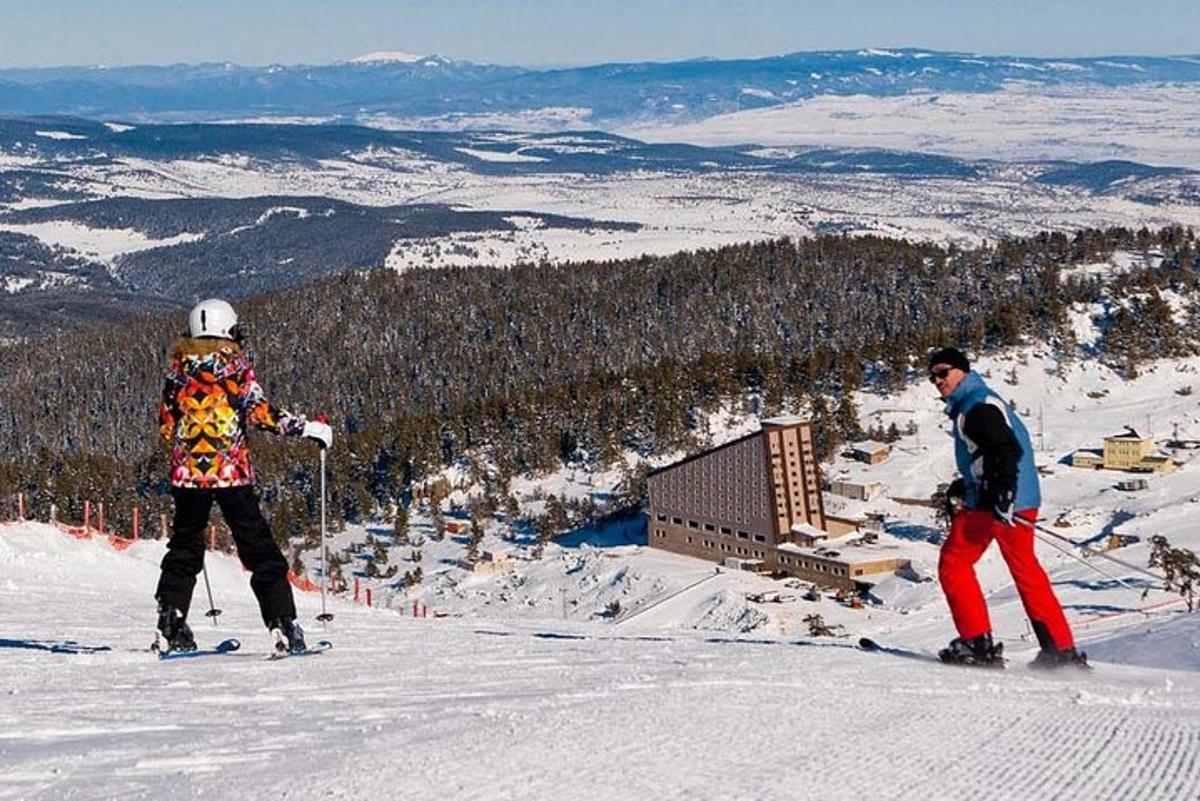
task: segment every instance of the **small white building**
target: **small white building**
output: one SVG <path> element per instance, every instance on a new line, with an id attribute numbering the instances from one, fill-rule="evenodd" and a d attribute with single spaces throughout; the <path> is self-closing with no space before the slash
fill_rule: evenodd
<path id="1" fill-rule="evenodd" d="M 884 493 L 885 488 L 882 483 L 875 481 L 865 481 L 838 480 L 831 482 L 829 490 L 832 494 L 858 501 L 868 501 Z"/>
<path id="2" fill-rule="evenodd" d="M 728 556 L 723 561 L 723 566 L 729 569 L 753 572 L 762 572 L 764 568 L 764 562 L 760 559 L 752 559 Z"/>
<path id="3" fill-rule="evenodd" d="M 826 531 L 805 523 L 798 523 L 793 525 L 791 529 L 792 541 L 793 543 L 802 547 L 812 547 L 819 543 L 826 541 L 829 537 L 829 533 Z"/>
<path id="4" fill-rule="evenodd" d="M 868 440 L 850 444 L 844 453 L 849 458 L 871 465 L 877 464 L 887 459 L 891 452 L 891 445 Z"/>
<path id="5" fill-rule="evenodd" d="M 484 550 L 480 555 L 480 557 L 472 566 L 473 572 L 480 573 L 494 573 L 502 571 L 512 564 L 512 560 L 510 552 L 504 549 L 493 551 Z"/>

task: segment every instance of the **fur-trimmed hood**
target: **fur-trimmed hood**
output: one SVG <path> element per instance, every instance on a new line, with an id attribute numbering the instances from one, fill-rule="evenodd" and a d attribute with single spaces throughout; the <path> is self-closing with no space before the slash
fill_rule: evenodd
<path id="1" fill-rule="evenodd" d="M 228 350 L 235 354 L 242 354 L 241 347 L 233 340 L 225 338 L 208 337 L 196 338 L 185 336 L 177 339 L 173 344 L 168 352 L 170 361 L 178 360 L 187 355 L 205 356 L 223 350 Z"/>
<path id="2" fill-rule="evenodd" d="M 244 362 L 244 355 L 240 346 L 232 339 L 180 337 L 169 350 L 169 360 L 172 371 L 187 376 L 195 376 L 202 373 L 220 379 L 238 371 Z"/>

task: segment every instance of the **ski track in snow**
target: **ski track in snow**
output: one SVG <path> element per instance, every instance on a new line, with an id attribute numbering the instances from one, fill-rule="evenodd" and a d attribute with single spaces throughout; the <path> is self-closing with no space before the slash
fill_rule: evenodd
<path id="1" fill-rule="evenodd" d="M 192 615 L 202 648 L 232 635 L 244 643 L 239 653 L 160 663 L 148 652 L 160 542 L 142 542 L 121 554 L 96 541 L 79 542 L 39 524 L 0 525 L 0 641 L 22 643 L 74 642 L 111 651 L 69 654 L 9 645 L 0 650 L 0 798 L 113 798 L 210 797 L 363 798 L 385 793 L 412 799 L 553 799 L 1054 798 L 1182 799 L 1200 793 L 1200 673 L 1102 665 L 1093 674 L 1040 674 L 1017 663 L 1008 672 L 975 672 L 856 651 L 845 641 L 747 640 L 686 631 L 645 635 L 603 624 L 400 618 L 396 613 L 335 603 L 337 618 L 328 636 L 312 621 L 308 638 L 330 637 L 335 650 L 311 659 L 267 662 L 268 640 L 257 619 L 245 572 L 230 558 L 209 559 L 215 595 L 226 611 L 217 629 L 202 618 L 202 592 Z M 319 609 L 319 597 L 301 594 L 301 614 L 309 622 Z"/>

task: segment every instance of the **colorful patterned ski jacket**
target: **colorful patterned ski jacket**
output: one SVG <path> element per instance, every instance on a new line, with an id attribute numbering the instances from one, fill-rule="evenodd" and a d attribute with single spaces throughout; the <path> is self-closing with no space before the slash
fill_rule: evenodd
<path id="1" fill-rule="evenodd" d="M 173 487 L 209 489 L 250 485 L 255 480 L 247 441 L 248 425 L 288 436 L 301 436 L 307 420 L 268 403 L 249 360 L 237 344 L 227 339 L 185 337 L 175 342 L 170 352 L 170 369 L 164 386 L 159 415 L 159 432 L 171 449 L 170 480 Z"/>

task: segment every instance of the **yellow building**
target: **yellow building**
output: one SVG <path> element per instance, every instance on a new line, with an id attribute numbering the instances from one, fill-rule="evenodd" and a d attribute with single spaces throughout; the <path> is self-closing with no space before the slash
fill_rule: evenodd
<path id="1" fill-rule="evenodd" d="M 1069 459 L 1072 466 L 1082 468 L 1120 470 L 1130 472 L 1153 473 L 1173 472 L 1179 465 L 1171 456 L 1159 452 L 1151 439 L 1140 436 L 1135 430 L 1128 428 L 1124 433 L 1105 437 L 1103 443 L 1103 450 L 1082 449 L 1073 453 Z"/>
<path id="2" fill-rule="evenodd" d="M 1133 429 L 1127 429 L 1126 433 L 1104 437 L 1103 452 L 1103 464 L 1106 469 L 1133 470 L 1156 451 L 1153 441 L 1142 437 Z"/>

